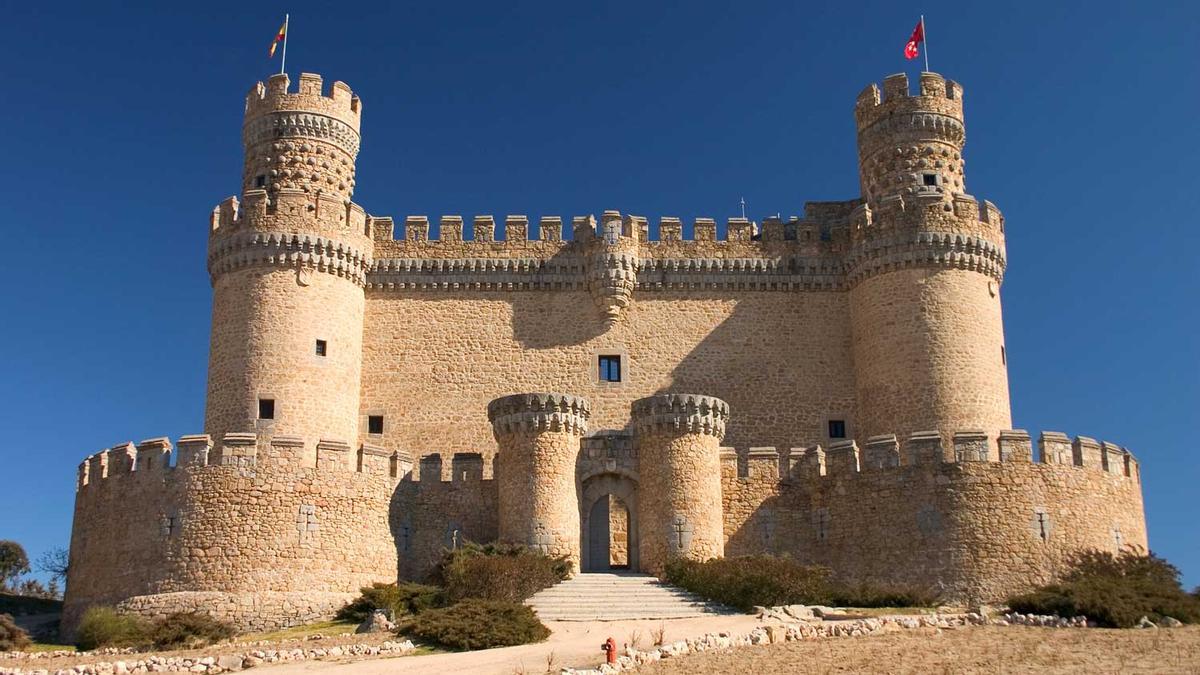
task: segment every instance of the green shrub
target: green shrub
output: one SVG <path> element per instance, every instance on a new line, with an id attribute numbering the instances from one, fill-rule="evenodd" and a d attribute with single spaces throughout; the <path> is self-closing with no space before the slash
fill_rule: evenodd
<path id="1" fill-rule="evenodd" d="M 8 651 L 21 650 L 28 646 L 31 642 L 26 632 L 15 624 L 12 616 L 8 614 L 0 614 L 0 651 Z"/>
<path id="2" fill-rule="evenodd" d="M 445 553 L 435 571 L 435 579 L 445 589 L 447 600 L 451 603 L 468 598 L 516 602 L 521 602 L 534 594 L 567 578 L 571 572 L 571 563 L 567 557 L 552 557 L 519 545 L 468 543 L 462 547 Z"/>
<path id="3" fill-rule="evenodd" d="M 831 569 L 821 566 L 801 564 L 789 558 L 760 555 L 717 559 L 702 562 L 683 559 L 668 563 L 664 580 L 710 600 L 748 612 L 756 606 L 774 606 L 791 604 L 832 605 L 861 607 L 930 606 L 936 604 L 937 596 L 930 591 L 906 586 L 874 583 L 845 583 L 834 578 Z"/>
<path id="4" fill-rule="evenodd" d="M 336 618 L 342 620 L 361 622 L 370 616 L 374 610 L 380 609 L 390 613 L 394 618 L 445 605 L 444 594 L 440 588 L 433 586 L 407 582 L 390 584 L 376 583 L 369 587 L 361 587 L 361 595 L 338 611 Z"/>
<path id="5" fill-rule="evenodd" d="M 545 640 L 550 634 L 550 630 L 540 622 L 532 609 L 517 602 L 471 599 L 467 599 L 443 609 L 431 609 L 417 615 L 402 629 L 407 635 L 451 649 L 471 650 L 525 644 Z"/>
<path id="6" fill-rule="evenodd" d="M 1200 598 L 1186 592 L 1180 583 L 1178 568 L 1151 553 L 1146 555 L 1133 551 L 1124 551 L 1118 555 L 1101 551 L 1088 551 L 1074 557 L 1068 570 L 1059 582 L 1041 587 L 1029 593 L 1010 598 L 1009 605 L 1016 613 L 1051 614 L 1066 617 L 1083 615 L 1103 626 L 1114 627 L 1134 627 L 1143 615 L 1155 621 L 1169 616 L 1186 623 L 1200 622 Z"/>
<path id="7" fill-rule="evenodd" d="M 154 623 L 150 631 L 150 639 L 156 647 L 187 649 L 205 646 L 231 638 L 236 633 L 231 625 L 215 619 L 206 614 L 181 612 L 169 615 Z"/>
<path id="8" fill-rule="evenodd" d="M 84 614 L 78 628 L 76 642 L 80 650 L 88 650 L 107 647 L 143 647 L 153 643 L 150 637 L 151 625 L 139 616 L 118 613 L 113 607 L 90 607 Z"/>

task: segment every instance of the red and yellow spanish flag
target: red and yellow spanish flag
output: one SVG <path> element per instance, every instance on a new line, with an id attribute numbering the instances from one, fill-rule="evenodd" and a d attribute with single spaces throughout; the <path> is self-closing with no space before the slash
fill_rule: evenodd
<path id="1" fill-rule="evenodd" d="M 285 19 L 285 23 L 281 26 L 271 44 L 269 50 L 269 58 L 273 57 L 279 43 L 286 38 L 287 22 Z"/>

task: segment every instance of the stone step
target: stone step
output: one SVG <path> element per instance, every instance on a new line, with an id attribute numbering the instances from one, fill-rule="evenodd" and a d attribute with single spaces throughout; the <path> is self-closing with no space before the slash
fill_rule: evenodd
<path id="1" fill-rule="evenodd" d="M 570 621 L 684 618 L 724 613 L 729 613 L 728 609 L 666 584 L 651 576 L 628 573 L 584 573 L 540 592 L 526 602 L 545 620 Z"/>

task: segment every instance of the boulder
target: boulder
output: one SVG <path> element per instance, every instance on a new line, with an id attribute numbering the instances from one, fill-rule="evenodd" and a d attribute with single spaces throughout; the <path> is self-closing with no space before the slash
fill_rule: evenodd
<path id="1" fill-rule="evenodd" d="M 1171 628 L 1177 628 L 1183 626 L 1182 622 L 1172 617 L 1164 616 L 1160 623 L 1162 627 Z"/>
<path id="2" fill-rule="evenodd" d="M 396 627 L 384 611 L 376 609 L 357 628 L 355 632 L 359 634 L 369 633 L 390 632 L 394 631 Z"/>

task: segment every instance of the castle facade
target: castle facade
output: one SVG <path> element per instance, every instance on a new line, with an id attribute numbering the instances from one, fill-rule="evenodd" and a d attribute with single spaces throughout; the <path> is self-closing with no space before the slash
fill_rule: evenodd
<path id="1" fill-rule="evenodd" d="M 996 600 L 1051 579 L 1075 551 L 1147 545 L 1138 462 L 1119 445 L 1044 431 L 1036 441 L 1011 423 L 1000 293 L 1005 266 L 1004 219 L 996 206 L 968 195 L 965 187 L 963 89 L 940 75 L 924 72 L 913 93 L 904 74 L 867 87 L 856 101 L 861 198 L 806 204 L 803 218 L 696 220 L 690 239 L 677 218 L 662 218 L 652 239 L 648 219 L 615 211 L 571 218 L 408 216 L 399 239 L 393 218 L 369 215 L 352 200 L 363 106 L 347 85 L 304 73 L 295 92 L 284 74 L 254 86 L 245 101 L 243 190 L 213 210 L 207 257 L 214 297 L 204 434 L 118 445 L 88 457 L 79 468 L 65 615 L 67 630 L 87 606 L 103 603 L 149 614 L 200 609 L 249 629 L 286 626 L 329 616 L 368 583 L 424 576 L 443 550 L 468 541 L 516 541 L 570 557 L 580 571 L 628 568 L 657 574 L 670 558 L 772 553 L 827 565 L 848 578 L 936 586 L 949 599 Z"/>

